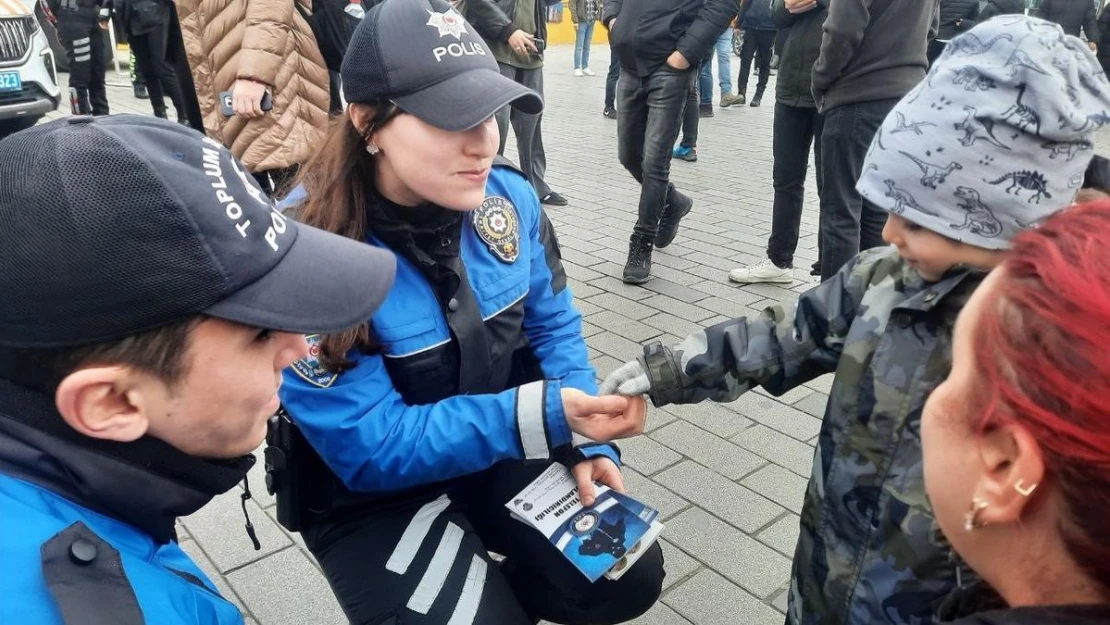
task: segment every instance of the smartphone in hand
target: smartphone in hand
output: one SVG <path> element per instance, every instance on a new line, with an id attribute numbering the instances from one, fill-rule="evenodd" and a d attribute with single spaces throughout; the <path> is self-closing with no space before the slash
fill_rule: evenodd
<path id="1" fill-rule="evenodd" d="M 221 111 L 225 117 L 230 117 L 234 115 L 232 95 L 232 91 L 226 91 L 219 94 Z M 260 105 L 261 111 L 270 111 L 273 106 L 271 91 L 268 88 L 264 93 Z"/>

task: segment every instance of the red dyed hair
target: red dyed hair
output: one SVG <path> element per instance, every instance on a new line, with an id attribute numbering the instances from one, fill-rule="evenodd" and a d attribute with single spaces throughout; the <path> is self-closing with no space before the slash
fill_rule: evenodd
<path id="1" fill-rule="evenodd" d="M 1019 422 L 1033 433 L 1045 457 L 1048 479 L 1059 491 L 1067 509 L 1059 528 L 1071 555 L 1110 598 L 1110 417 L 1110 199 L 1072 208 L 1048 219 L 1040 228 L 1020 234 L 1013 242 L 1011 253 L 1002 265 L 1003 273 L 986 303 L 973 340 L 980 385 L 981 428 L 986 429 L 1002 421 Z"/>

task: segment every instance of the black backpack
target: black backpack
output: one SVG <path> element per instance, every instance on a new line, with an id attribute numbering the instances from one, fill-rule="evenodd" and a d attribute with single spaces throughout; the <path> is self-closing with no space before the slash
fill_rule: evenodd
<path id="1" fill-rule="evenodd" d="M 339 72 L 345 52 L 354 32 L 361 20 L 346 13 L 344 9 L 348 6 L 350 0 L 313 0 L 313 12 L 310 16 L 297 0 L 293 1 L 310 25 L 320 51 L 329 70 Z M 362 7 L 367 10 L 384 0 L 362 0 Z"/>

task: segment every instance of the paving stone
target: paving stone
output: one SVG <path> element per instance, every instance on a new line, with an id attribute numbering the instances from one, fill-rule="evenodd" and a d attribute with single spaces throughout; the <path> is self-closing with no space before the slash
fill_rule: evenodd
<path id="1" fill-rule="evenodd" d="M 588 344 L 601 352 L 624 362 L 634 359 L 643 355 L 643 347 L 641 343 L 629 340 L 610 331 L 604 331 L 588 338 Z"/>
<path id="2" fill-rule="evenodd" d="M 729 405 L 756 422 L 776 430 L 800 441 L 807 441 L 819 433 L 822 421 L 798 409 L 761 395 L 753 393 L 747 393 Z"/>
<path id="3" fill-rule="evenodd" d="M 641 300 L 651 296 L 652 292 L 637 286 L 627 285 L 618 279 L 606 276 L 601 276 L 590 283 L 604 293 L 608 293 L 634 300 Z"/>
<path id="4" fill-rule="evenodd" d="M 831 392 L 835 374 L 829 373 L 809 382 L 805 385 L 828 396 Z"/>
<path id="5" fill-rule="evenodd" d="M 290 547 L 270 557 L 264 562 L 258 562 L 229 574 L 227 578 L 261 625 L 281 625 L 293 623 L 300 625 L 336 625 L 347 621 L 326 580 L 299 549 Z"/>
<path id="6" fill-rule="evenodd" d="M 668 525 L 667 538 L 677 546 L 759 599 L 767 598 L 786 583 L 789 577 L 791 562 L 788 558 L 698 508 L 691 508 L 670 521 Z"/>
<path id="7" fill-rule="evenodd" d="M 713 435 L 684 421 L 679 420 L 656 432 L 651 433 L 650 437 L 672 449 L 685 455 L 714 471 L 730 479 L 737 479 L 764 464 L 765 460 L 749 452 L 726 440 Z"/>
<path id="8" fill-rule="evenodd" d="M 582 322 L 582 335 L 585 339 L 601 332 L 603 329 L 592 324 L 587 322 Z"/>
<path id="9" fill-rule="evenodd" d="M 652 432 L 673 422 L 677 419 L 674 415 L 660 408 L 656 408 L 648 402 L 647 420 L 644 431 L 646 433 Z"/>
<path id="10" fill-rule="evenodd" d="M 590 299 L 591 303 L 605 310 L 616 311 L 631 319 L 637 320 L 641 320 L 656 313 L 657 311 L 649 307 L 630 299 L 609 293 L 604 293 Z"/>
<path id="11" fill-rule="evenodd" d="M 617 359 L 605 354 L 601 354 L 590 359 L 590 363 L 595 369 L 597 373 L 599 381 L 603 380 L 626 361 Z"/>
<path id="12" fill-rule="evenodd" d="M 584 299 L 601 294 L 603 291 L 592 284 L 587 283 L 573 284 L 570 288 L 575 299 Z"/>
<path id="13" fill-rule="evenodd" d="M 802 385 L 788 391 L 778 396 L 773 395 L 761 387 L 756 387 L 752 392 L 762 396 L 774 399 L 783 404 L 792 405 L 814 393 L 812 389 Z"/>
<path id="14" fill-rule="evenodd" d="M 806 413 L 819 419 L 823 419 L 829 399 L 827 394 L 819 392 L 815 392 L 792 405 L 796 408 Z"/>
<path id="15" fill-rule="evenodd" d="M 713 312 L 675 299 L 664 295 L 656 295 L 642 301 L 643 304 L 653 307 L 657 310 L 671 314 L 696 322 L 704 320 L 714 316 Z"/>
<path id="16" fill-rule="evenodd" d="M 265 512 L 252 501 L 246 503 L 262 549 L 256 552 L 244 528 L 245 522 L 240 502 L 240 490 L 233 489 L 227 493 L 221 495 L 196 513 L 182 519 L 190 534 L 204 549 L 219 571 L 225 572 L 255 561 L 290 545 L 290 540 Z"/>
<path id="17" fill-rule="evenodd" d="M 665 520 L 689 505 L 687 501 L 650 478 L 644 476 L 630 467 L 623 467 L 622 474 L 626 489 L 630 495 L 657 509 L 660 513 L 660 519 Z"/>
<path id="18" fill-rule="evenodd" d="M 306 556 L 309 560 L 316 568 L 320 568 L 318 563 L 308 548 L 301 534 L 297 532 L 290 532 L 278 524 L 281 529 Z M 275 523 L 277 523 L 277 507 L 268 508 L 266 512 Z"/>
<path id="19" fill-rule="evenodd" d="M 197 564 L 205 574 L 217 587 L 221 595 L 232 603 L 242 612 L 246 612 L 243 602 L 227 582 L 204 552 L 201 546 L 195 540 L 183 540 L 178 544 Z"/>
<path id="20" fill-rule="evenodd" d="M 749 534 L 756 532 L 782 514 L 783 508 L 766 498 L 691 461 L 687 460 L 658 474 L 656 478 L 659 482 L 676 493 L 680 493 L 699 507 L 709 511 Z"/>
<path id="21" fill-rule="evenodd" d="M 811 474 L 814 451 L 812 446 L 806 443 L 800 442 L 763 426 L 754 426 L 735 436 L 732 440 L 744 448 L 757 454 L 806 478 Z"/>
<path id="22" fill-rule="evenodd" d="M 642 343 L 652 338 L 660 335 L 662 331 L 656 328 L 628 318 L 620 312 L 604 310 L 589 317 L 589 322 L 624 338 L 637 343 Z"/>
<path id="23" fill-rule="evenodd" d="M 795 513 L 800 514 L 809 478 L 801 477 L 794 473 L 775 464 L 768 464 L 741 480 L 741 484 Z"/>
<path id="24" fill-rule="evenodd" d="M 664 567 L 666 574 L 663 585 L 664 592 L 682 581 L 698 570 L 702 568 L 702 564 L 665 539 L 659 539 L 664 558 Z M 664 529 L 663 536 L 667 535 Z"/>
<path id="25" fill-rule="evenodd" d="M 622 462 L 642 473 L 649 476 L 680 461 L 682 457 L 670 449 L 646 436 L 639 436 L 617 442 L 622 451 Z"/>
<path id="26" fill-rule="evenodd" d="M 575 299 L 574 306 L 584 318 L 602 311 L 603 309 L 595 304 L 586 299 Z"/>
<path id="27" fill-rule="evenodd" d="M 654 278 L 644 285 L 645 289 L 689 303 L 694 303 L 706 298 L 706 294 L 692 288 L 660 278 Z"/>
<path id="28" fill-rule="evenodd" d="M 783 619 L 782 615 L 726 579 L 711 571 L 703 570 L 669 594 L 663 601 L 679 614 L 690 618 L 695 625 L 782 625 Z"/>
<path id="29" fill-rule="evenodd" d="M 628 622 L 628 625 L 692 625 L 690 621 L 677 614 L 663 602 L 657 602 L 648 612 L 634 620 Z"/>
<path id="30" fill-rule="evenodd" d="M 661 312 L 642 320 L 643 323 L 674 335 L 684 337 L 705 327 L 702 323 L 694 322 L 663 312 Z"/>
<path id="31" fill-rule="evenodd" d="M 569 262 L 563 262 L 563 268 L 567 276 L 576 280 L 587 282 L 600 278 L 604 275 L 593 269 L 588 268 Z"/>
<path id="32" fill-rule="evenodd" d="M 664 410 L 688 422 L 723 438 L 728 438 L 752 425 L 752 421 L 723 405 L 708 401 L 705 401 L 697 404 L 673 405 L 665 406 Z"/>
<path id="33" fill-rule="evenodd" d="M 800 532 L 800 518 L 793 514 L 788 514 L 757 535 L 757 539 L 788 557 L 793 558 Z"/>
<path id="34" fill-rule="evenodd" d="M 777 610 L 785 615 L 787 613 L 788 609 L 789 592 L 785 590 L 778 595 L 772 603 L 772 606 Z"/>

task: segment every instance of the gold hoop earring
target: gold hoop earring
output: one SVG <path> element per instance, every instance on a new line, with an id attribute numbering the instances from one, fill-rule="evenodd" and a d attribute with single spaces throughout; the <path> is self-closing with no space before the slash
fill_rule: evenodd
<path id="1" fill-rule="evenodd" d="M 368 143 L 366 150 L 370 155 L 375 155 L 379 153 L 381 149 L 377 145 L 373 143 Z"/>
<path id="2" fill-rule="evenodd" d="M 965 531 L 970 532 L 978 528 L 983 527 L 984 524 L 979 522 L 978 517 L 981 512 L 988 507 L 988 503 L 977 497 L 972 500 L 971 507 L 965 515 L 964 522 L 964 527 Z"/>
<path id="3" fill-rule="evenodd" d="M 1028 498 L 1031 494 L 1035 491 L 1039 484 L 1037 483 L 1032 484 L 1026 487 L 1024 484 L 1024 479 L 1019 479 L 1019 480 L 1014 487 L 1017 492 L 1024 497 Z"/>

